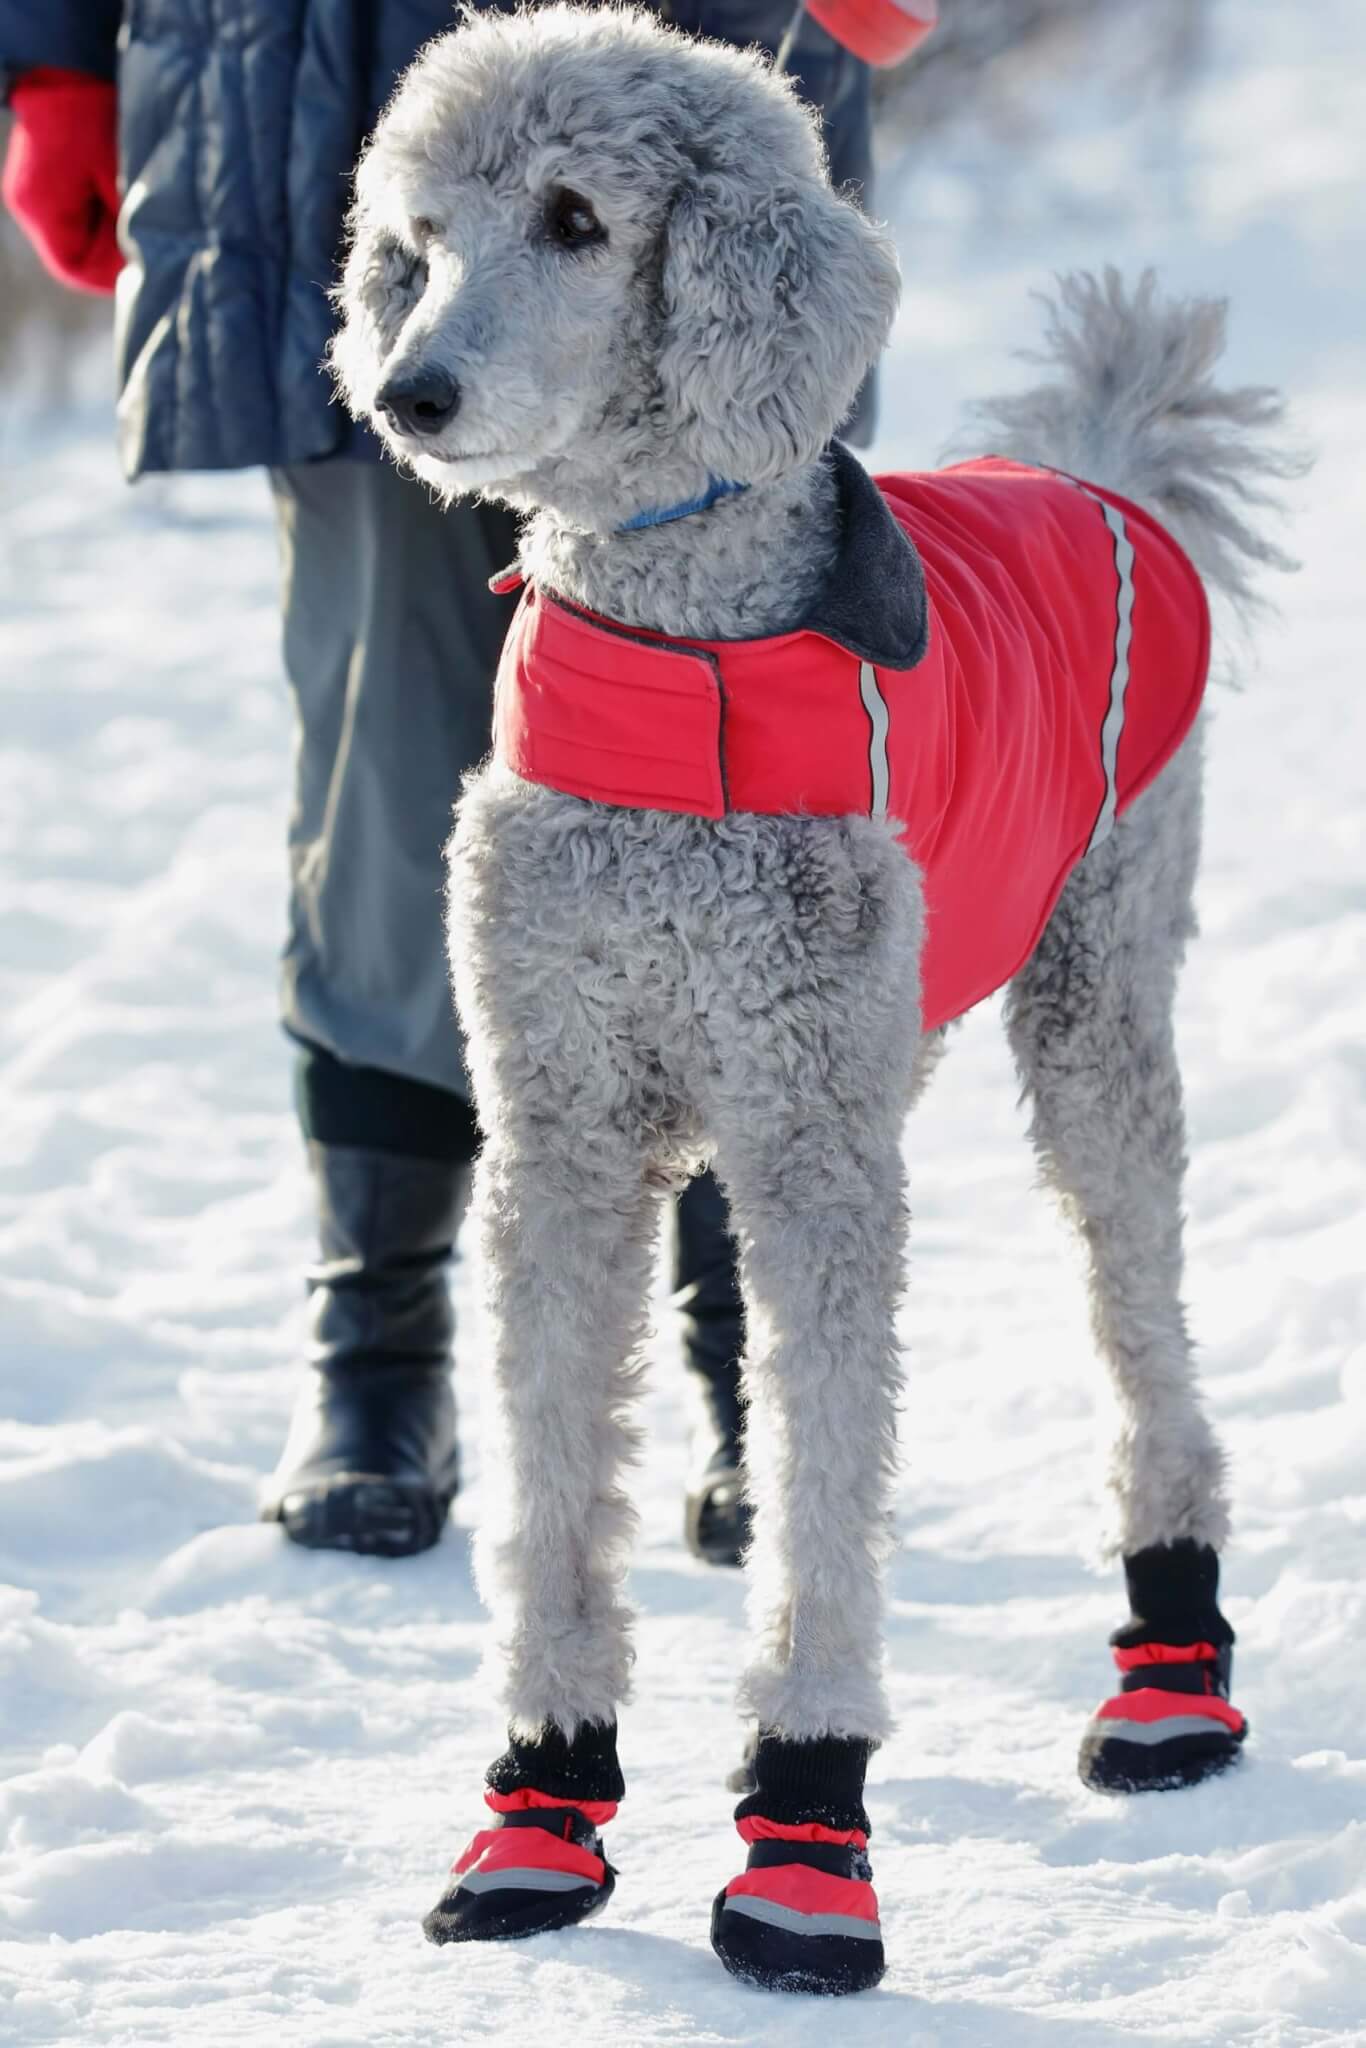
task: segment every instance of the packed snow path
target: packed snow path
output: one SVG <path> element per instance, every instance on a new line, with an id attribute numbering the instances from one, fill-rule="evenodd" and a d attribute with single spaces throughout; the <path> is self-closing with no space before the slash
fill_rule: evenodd
<path id="1" fill-rule="evenodd" d="M 900 1553 L 892 1572 L 891 1667 L 901 1731 L 874 1762 L 869 1807 L 892 1966 L 884 1990 L 853 2005 L 776 2002 L 727 1980 L 706 1945 L 709 1900 L 738 1863 L 722 1776 L 737 1746 L 729 1694 L 744 1646 L 740 1584 L 692 1562 L 681 1545 L 682 1375 L 666 1334 L 652 1376 L 636 1592 L 642 1611 L 637 1701 L 622 1726 L 629 1794 L 610 1842 L 622 1879 L 602 1922 L 522 1948 L 432 1951 L 416 1925 L 479 1815 L 478 1784 L 501 1731 L 476 1671 L 484 1630 L 470 1579 L 468 1529 L 478 1513 L 482 1359 L 469 1314 L 457 1374 L 471 1482 L 439 1551 L 399 1565 L 299 1553 L 253 1520 L 255 1483 L 276 1454 L 292 1389 L 309 1213 L 272 1003 L 290 738 L 277 666 L 272 543 L 258 477 L 119 485 L 100 414 L 7 424 L 0 601 L 0 1130 L 0 1826 L 0 2036 L 7 2042 L 385 2048 L 433 2042 L 827 2043 L 1023 2048 L 1360 2042 L 1366 2032 L 1366 893 L 1361 572 L 1366 425 L 1360 196 L 1366 174 L 1365 31 L 1347 0 L 1310 11 L 1229 4 L 1212 82 L 1153 141 L 1084 120 L 1050 145 L 1120 205 L 1065 226 L 1010 183 L 980 218 L 953 160 L 922 184 L 902 241 L 908 300 L 885 381 L 888 461 L 932 461 L 963 399 L 1013 376 L 1003 349 L 1036 329 L 1026 293 L 1064 263 L 1159 260 L 1170 282 L 1234 294 L 1233 374 L 1285 384 L 1321 463 L 1297 498 L 1292 542 L 1305 561 L 1242 693 L 1221 698 L 1212 743 L 1202 922 L 1179 1014 L 1192 1124 L 1189 1297 L 1211 1404 L 1234 1456 L 1238 1537 L 1224 1574 L 1252 1740 L 1244 1769 L 1197 1792 L 1107 1804 L 1074 1779 L 1076 1738 L 1109 1678 L 1104 1636 L 1123 1613 L 1117 1573 L 1087 1568 L 1098 1529 L 1094 1365 L 1074 1250 L 1033 1180 L 995 1010 L 971 1019 L 908 1135 L 915 1217 Z"/>

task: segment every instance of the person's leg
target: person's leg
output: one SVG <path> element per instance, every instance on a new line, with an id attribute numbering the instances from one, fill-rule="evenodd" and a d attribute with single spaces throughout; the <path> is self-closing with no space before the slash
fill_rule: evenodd
<path id="1" fill-rule="evenodd" d="M 748 1538 L 751 1518 L 742 1475 L 743 1433 L 740 1363 L 743 1346 L 743 1308 L 725 1197 L 710 1170 L 694 1178 L 677 1203 L 672 1298 L 681 1315 L 685 1361 L 697 1400 L 690 1475 L 685 1499 L 684 1538 L 697 1557 L 716 1564 L 738 1565 Z"/>
<path id="2" fill-rule="evenodd" d="M 461 777 L 488 749 L 492 680 L 512 604 L 489 593 L 488 578 L 516 555 L 515 519 L 497 507 L 438 507 L 425 491 L 386 466 L 334 463 L 274 476 L 284 561 L 286 662 L 299 713 L 296 795 L 291 825 L 291 925 L 284 966 L 284 1022 L 301 1044 L 299 1100 L 324 1222 L 324 1262 L 314 1275 L 316 1384 L 301 1408 L 266 1504 L 302 1542 L 369 1546 L 377 1524 L 388 1548 L 410 1548 L 397 1524 L 393 1480 L 400 1472 L 418 1488 L 415 1535 L 434 1541 L 454 1484 L 453 1414 L 443 1365 L 438 1389 L 431 1360 L 449 1349 L 449 1315 L 439 1246 L 454 1242 L 477 1138 L 446 975 L 440 859 Z M 723 1205 L 691 1202 L 677 1284 L 707 1295 L 685 1337 L 694 1373 L 733 1389 L 736 1347 L 710 1312 L 716 1298 L 736 1291 Z M 427 1393 L 398 1375 L 413 1364 L 413 1302 L 379 1277 L 392 1265 L 411 1290 L 416 1262 L 427 1270 L 421 1350 Z M 364 1204 L 363 1186 L 392 1186 L 398 1155 L 410 1160 L 398 1239 L 382 1227 L 393 1200 Z M 397 1355 L 371 1385 L 375 1322 L 396 1337 Z M 426 1446 L 424 1483 L 399 1440 L 412 1452 Z M 353 1326 L 368 1317 L 368 1341 Z"/>
<path id="3" fill-rule="evenodd" d="M 468 1199 L 469 1168 L 356 1149 L 309 1147 L 309 1160 L 316 1187 L 320 1256 L 309 1270 L 308 1374 L 295 1405 L 279 1464 L 262 1489 L 261 1517 L 282 1523 L 290 1539 L 306 1547 L 402 1557 L 438 1542 L 458 1480 L 454 1403 L 449 1380 L 453 1319 L 445 1274 Z"/>
<path id="4" fill-rule="evenodd" d="M 299 719 L 295 798 L 290 826 L 291 910 L 283 973 L 283 1018 L 290 1033 L 347 1061 L 469 1097 L 445 966 L 442 853 L 462 775 L 488 750 L 493 679 L 513 602 L 490 593 L 487 579 L 516 555 L 516 520 L 502 508 L 458 504 L 447 510 L 387 464 L 335 462 L 273 473 L 284 569 L 284 652 Z"/>
<path id="5" fill-rule="evenodd" d="M 299 1044 L 297 1102 L 317 1193 L 322 1258 L 310 1272 L 310 1371 L 261 1510 L 303 1545 L 405 1554 L 437 1541 L 456 1485 L 455 1417 L 449 1381 L 452 1322 L 445 1270 L 464 1212 L 477 1136 L 446 979 L 441 913 L 442 850 L 461 776 L 487 749 L 491 685 L 509 607 L 488 592 L 487 579 L 516 549 L 511 516 L 485 507 L 442 512 L 421 489 L 380 465 L 334 463 L 273 476 L 282 547 L 286 664 L 299 716 L 295 799 L 290 831 L 291 915 L 284 970 L 284 1020 Z"/>
<path id="6" fill-rule="evenodd" d="M 311 1376 L 263 1509 L 307 1545 L 406 1551 L 437 1539 L 455 1483 L 454 1418 L 448 1383 L 449 1309 L 443 1265 L 463 1212 L 477 1136 L 445 966 L 442 853 L 461 777 L 488 749 L 492 680 L 513 603 L 488 592 L 488 578 L 516 556 L 516 520 L 499 507 L 441 506 L 387 465 L 335 462 L 272 474 L 282 551 L 286 665 L 298 712 L 295 796 L 290 828 L 291 906 L 283 978 L 283 1021 L 300 1045 L 298 1101 L 318 1196 L 324 1257 L 311 1276 L 315 1330 Z M 699 1298 L 684 1337 L 691 1371 L 733 1415 L 736 1344 L 715 1307 L 737 1291 L 724 1207 L 703 1185 L 686 1201 L 676 1285 Z M 725 1508 L 708 1555 L 722 1563 L 738 1556 L 742 1506 L 735 1486 Z M 717 1445 L 738 1463 L 735 1431 Z M 406 1159 L 401 1203 L 393 1187 Z M 421 1319 L 413 1295 L 422 1271 Z"/>

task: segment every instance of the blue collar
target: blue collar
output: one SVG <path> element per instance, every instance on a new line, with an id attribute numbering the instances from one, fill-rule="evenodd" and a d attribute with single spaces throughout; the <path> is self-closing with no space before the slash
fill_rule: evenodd
<path id="1" fill-rule="evenodd" d="M 616 527 L 617 533 L 625 533 L 659 526 L 709 509 L 722 498 L 745 492 L 749 487 L 746 483 L 727 480 L 712 476 L 702 494 L 688 501 L 669 507 L 643 510 Z"/>

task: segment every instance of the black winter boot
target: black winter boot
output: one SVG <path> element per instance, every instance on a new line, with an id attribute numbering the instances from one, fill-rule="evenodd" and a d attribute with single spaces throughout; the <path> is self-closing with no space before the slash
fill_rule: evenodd
<path id="1" fill-rule="evenodd" d="M 453 1319 L 445 1270 L 468 1199 L 470 1166 L 357 1147 L 310 1142 L 308 1152 L 317 1187 L 322 1258 L 311 1274 L 310 1382 L 299 1398 L 279 1466 L 265 1487 L 261 1518 L 281 1521 L 291 1539 L 305 1546 L 399 1557 L 437 1543 L 458 1483 L 455 1418 L 450 1376 Z"/>
<path id="2" fill-rule="evenodd" d="M 685 1500 L 684 1538 L 695 1555 L 710 1563 L 738 1566 L 750 1532 L 750 1513 L 742 1476 L 743 1420 L 740 1391 L 740 1363 L 743 1347 L 743 1305 L 725 1198 L 711 1172 L 695 1177 L 677 1203 L 674 1303 L 682 1312 L 686 1364 L 697 1393 L 698 1420 L 693 1434 L 691 1475 Z"/>
<path id="3" fill-rule="evenodd" d="M 1183 1787 L 1223 1771 L 1238 1760 L 1247 1731 L 1246 1717 L 1229 1703 L 1234 1632 L 1217 1605 L 1219 1562 L 1214 1550 L 1188 1539 L 1166 1546 L 1154 1546 L 1123 1559 L 1132 1617 L 1109 1637 L 1121 1679 L 1120 1692 L 1099 1706 L 1083 1737 L 1079 1759 L 1080 1776 L 1091 1789 L 1118 1794 Z"/>

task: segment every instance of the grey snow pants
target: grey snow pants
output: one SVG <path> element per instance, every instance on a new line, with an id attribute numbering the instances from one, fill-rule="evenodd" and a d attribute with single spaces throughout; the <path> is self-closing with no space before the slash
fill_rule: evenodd
<path id="1" fill-rule="evenodd" d="M 462 776 L 488 752 L 493 678 L 514 599 L 492 595 L 487 579 L 514 559 L 517 533 L 510 511 L 461 503 L 446 511 L 386 462 L 337 461 L 272 471 L 283 571 L 284 656 L 298 714 L 294 799 L 289 829 L 290 903 L 282 982 L 282 1018 L 290 1034 L 345 1061 L 469 1097 L 447 976 L 442 914 L 443 850 Z"/>

